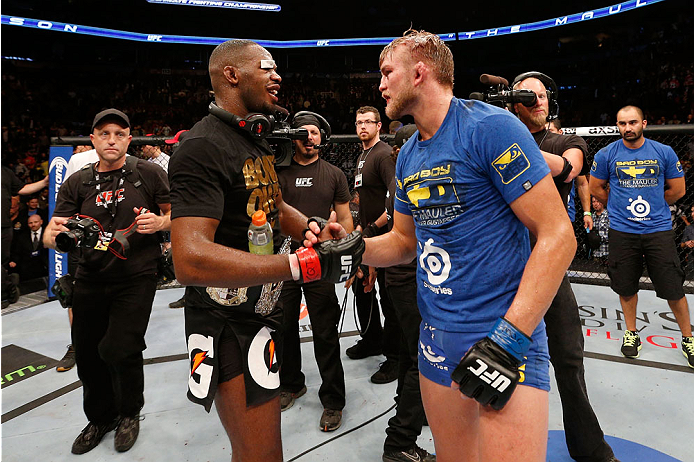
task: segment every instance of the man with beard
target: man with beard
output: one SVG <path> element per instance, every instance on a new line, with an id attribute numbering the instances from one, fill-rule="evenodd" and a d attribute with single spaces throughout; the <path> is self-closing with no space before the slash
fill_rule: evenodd
<path id="1" fill-rule="evenodd" d="M 329 281 L 320 281 L 303 285 L 288 280 L 283 285 L 280 299 L 284 309 L 284 344 L 280 377 L 281 386 L 280 403 L 282 412 L 289 409 L 297 398 L 306 392 L 305 377 L 301 370 L 302 364 L 299 331 L 299 325 L 302 291 L 306 299 L 306 306 L 310 317 L 315 357 L 322 381 L 319 392 L 320 401 L 324 408 L 319 424 L 321 431 L 333 431 L 341 427 L 342 411 L 345 405 L 345 381 L 340 355 L 340 345 L 337 327 L 341 311 L 335 291 L 335 285 Z M 330 133 L 330 126 L 324 118 L 317 114 L 303 110 L 293 118 L 291 126 L 308 130 L 307 141 L 294 140 L 295 153 L 289 167 L 278 169 L 278 175 L 284 201 L 309 217 L 328 218 L 332 209 L 336 212 L 338 222 L 350 233 L 353 229 L 353 222 L 349 207 L 351 197 L 345 175 L 341 170 L 319 157 L 319 145 L 326 143 Z M 297 250 L 301 243 L 292 241 L 292 250 Z"/>
<path id="2" fill-rule="evenodd" d="M 246 40 L 229 40 L 217 46 L 210 56 L 209 71 L 216 102 L 210 105 L 210 113 L 186 133 L 169 164 L 172 210 L 172 247 L 177 279 L 185 286 L 185 324 L 191 371 L 188 382 L 188 398 L 209 411 L 213 402 L 231 443 L 233 461 L 281 461 L 279 360 L 282 355 L 281 329 L 283 312 L 276 304 L 283 280 L 306 282 L 326 280 L 336 283 L 347 280 L 356 270 L 364 247 L 360 233 L 346 234 L 332 213 L 322 231 L 318 222 L 309 223 L 310 230 L 322 240 L 332 237 L 342 238 L 289 254 L 289 242 L 281 243 L 280 230 L 298 240 L 302 238 L 307 224 L 306 217 L 283 201 L 274 164 L 274 153 L 263 136 L 272 131 L 274 113 L 287 111 L 277 107 L 281 78 L 270 53 L 256 43 Z M 263 209 L 273 230 L 275 255 L 257 255 L 249 253 L 247 234 L 252 214 Z"/>
<path id="3" fill-rule="evenodd" d="M 363 279 L 358 277 L 352 286 L 355 296 L 362 337 L 355 345 L 346 350 L 347 356 L 352 359 L 360 359 L 383 353 L 387 359 L 371 377 L 372 383 L 383 384 L 397 380 L 398 373 L 399 329 L 394 309 L 385 289 L 385 276 L 382 270 L 372 267 Z M 391 147 L 379 139 L 379 132 L 382 124 L 379 110 L 371 106 L 363 106 L 357 110 L 355 127 L 364 149 L 357 159 L 354 186 L 359 196 L 359 212 L 360 224 L 365 237 L 382 234 L 385 230 L 375 223 L 385 212 L 385 198 L 388 190 L 388 186 L 395 174 L 395 164 L 391 157 Z M 372 290 L 378 280 L 381 307 L 383 311 L 384 323 L 382 327 L 376 290 Z"/>
<path id="4" fill-rule="evenodd" d="M 673 148 L 643 137 L 643 131 L 647 123 L 641 109 L 635 106 L 624 106 L 617 114 L 617 125 L 622 138 L 601 149 L 596 155 L 591 169 L 590 190 L 592 195 L 607 206 L 610 219 L 608 269 L 612 289 L 618 294 L 626 324 L 621 352 L 626 358 L 638 358 L 641 345 L 636 324 L 636 311 L 638 299 L 639 281 L 642 274 L 644 261 L 658 297 L 667 300 L 681 330 L 682 336 L 682 352 L 690 367 L 694 368 L 694 349 L 688 304 L 683 289 L 684 274 L 679 264 L 668 204 L 673 204 L 685 194 L 685 183 L 683 170 Z M 609 183 L 609 192 L 604 189 Z"/>
<path id="5" fill-rule="evenodd" d="M 461 100 L 453 96 L 454 56 L 438 35 L 411 30 L 385 47 L 380 56 L 381 83 L 379 89 L 387 103 L 386 114 L 393 120 L 411 114 L 418 130 L 404 145 L 397 160 L 395 208 L 392 231 L 367 240 L 363 263 L 381 267 L 408 262 L 417 257 L 417 299 L 421 315 L 419 368 L 422 399 L 435 444 L 437 461 L 507 460 L 544 461 L 547 446 L 549 366 L 543 317 L 577 248 L 572 228 L 539 149 L 525 127 L 508 112 L 481 102 Z M 531 253 L 528 229 L 537 236 L 537 244 Z"/>
<path id="6" fill-rule="evenodd" d="M 616 460 L 612 450 L 607 443 L 588 398 L 584 376 L 583 352 L 584 342 L 578 306 L 568 278 L 565 274 L 562 282 L 544 318 L 546 328 L 550 359 L 553 364 L 562 406 L 566 442 L 570 456 L 577 461 L 603 462 Z M 556 134 L 547 129 L 547 124 L 558 116 L 557 86 L 551 78 L 539 72 L 527 72 L 516 77 L 512 84 L 513 89 L 525 89 L 533 91 L 537 97 L 535 104 L 530 107 L 517 103 L 512 108 L 520 120 L 530 131 L 551 171 L 555 185 L 566 207 L 573 185 L 573 180 L 588 172 L 585 156 L 588 150 L 585 142 L 580 136 Z M 531 244 L 536 243 L 531 235 Z"/>

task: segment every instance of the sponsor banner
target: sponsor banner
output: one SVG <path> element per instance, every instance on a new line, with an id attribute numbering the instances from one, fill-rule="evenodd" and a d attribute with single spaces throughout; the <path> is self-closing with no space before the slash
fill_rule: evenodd
<path id="1" fill-rule="evenodd" d="M 276 4 L 227 1 L 211 0 L 146 0 L 149 3 L 176 5 L 224 8 L 256 11 L 281 12 L 281 6 Z"/>
<path id="2" fill-rule="evenodd" d="M 49 217 L 52 217 L 55 208 L 57 196 L 60 188 L 66 179 L 66 175 L 68 163 L 73 151 L 72 146 L 51 146 L 49 156 L 50 165 L 49 170 Z M 56 280 L 68 272 L 67 263 L 67 254 L 59 253 L 52 249 L 49 249 L 49 268 L 48 297 L 54 296 L 51 289 Z"/>
<path id="3" fill-rule="evenodd" d="M 2 355 L 0 384 L 2 388 L 6 387 L 31 377 L 48 369 L 52 369 L 57 364 L 56 360 L 18 346 L 13 344 L 3 346 L 0 354 Z"/>

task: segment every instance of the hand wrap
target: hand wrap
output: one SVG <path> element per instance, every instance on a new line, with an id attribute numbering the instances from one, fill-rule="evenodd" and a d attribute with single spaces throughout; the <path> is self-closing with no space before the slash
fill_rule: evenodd
<path id="1" fill-rule="evenodd" d="M 502 409 L 510 398 L 520 378 L 518 368 L 529 348 L 531 343 L 531 339 L 502 317 L 498 321 L 488 336 L 474 344 L 467 352 L 451 375 L 452 380 L 458 383 L 461 392 L 465 395 L 476 400 L 483 405 L 489 405 L 496 410 Z"/>
<path id="2" fill-rule="evenodd" d="M 365 249 L 363 238 L 361 232 L 355 231 L 342 239 L 323 241 L 311 247 L 298 249 L 295 254 L 298 259 L 300 271 L 299 283 L 306 283 L 320 280 L 324 280 L 336 283 L 345 281 L 354 275 L 361 262 L 362 255 Z"/>
<path id="3" fill-rule="evenodd" d="M 318 216 L 313 216 L 315 217 L 310 217 L 307 221 L 307 228 L 304 229 L 302 233 L 302 234 L 305 240 L 306 238 L 307 240 L 306 233 L 313 230 L 310 229 L 310 223 L 312 222 L 316 222 L 320 228 L 320 229 L 319 233 L 323 231 L 328 222 L 327 220 L 323 218 Z"/>

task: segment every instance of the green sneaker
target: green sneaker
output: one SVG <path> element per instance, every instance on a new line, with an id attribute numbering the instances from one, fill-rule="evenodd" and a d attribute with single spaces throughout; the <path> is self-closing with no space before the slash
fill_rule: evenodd
<path id="1" fill-rule="evenodd" d="M 683 337 L 682 342 L 682 353 L 687 359 L 689 367 L 694 368 L 694 337 L 690 336 L 691 337 Z"/>
<path id="2" fill-rule="evenodd" d="M 628 358 L 639 358 L 639 352 L 642 346 L 638 333 L 629 330 L 625 330 L 623 337 L 623 344 L 621 350 L 622 355 Z"/>

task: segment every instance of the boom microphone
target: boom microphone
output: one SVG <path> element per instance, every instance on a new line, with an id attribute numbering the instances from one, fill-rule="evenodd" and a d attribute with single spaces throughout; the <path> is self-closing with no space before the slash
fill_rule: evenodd
<path id="1" fill-rule="evenodd" d="M 480 77 L 480 82 L 486 85 L 494 86 L 495 85 L 501 85 L 508 86 L 508 82 L 505 78 L 488 74 L 482 74 Z"/>

